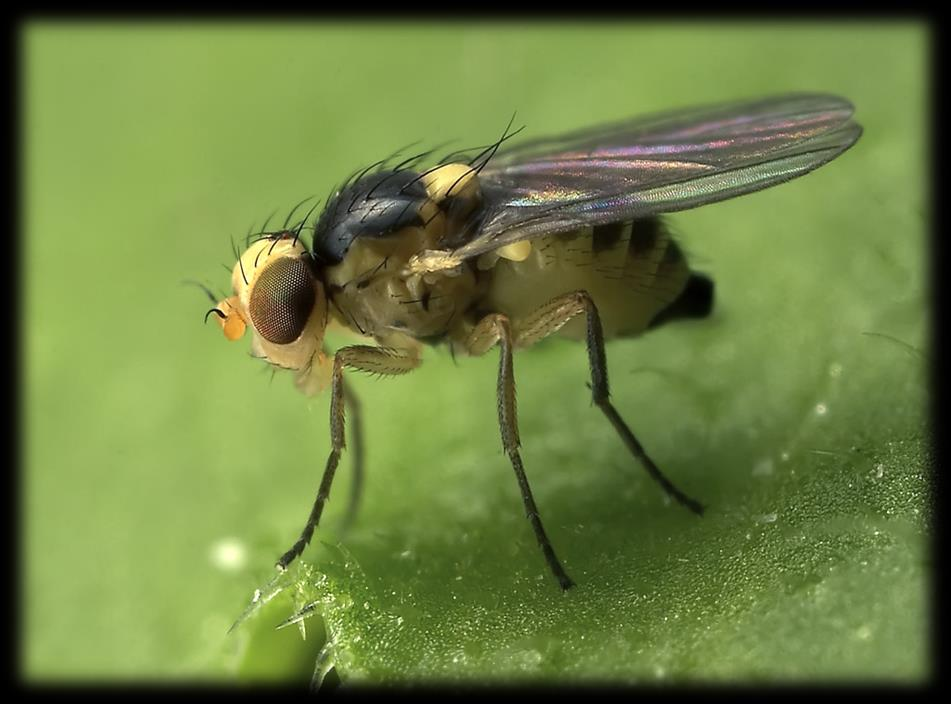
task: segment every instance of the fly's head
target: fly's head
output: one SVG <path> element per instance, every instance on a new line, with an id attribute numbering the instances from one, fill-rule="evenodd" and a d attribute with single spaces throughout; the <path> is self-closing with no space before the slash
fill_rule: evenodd
<path id="1" fill-rule="evenodd" d="M 265 236 L 251 244 L 239 258 L 232 271 L 232 287 L 234 294 L 220 301 L 207 313 L 214 316 L 228 341 L 239 340 L 249 326 L 252 332 L 252 354 L 278 367 L 296 371 L 296 384 L 306 393 L 314 394 L 326 387 L 330 376 L 330 366 L 321 349 L 327 320 L 327 301 L 323 285 L 313 264 L 311 256 L 293 231 L 283 231 Z"/>

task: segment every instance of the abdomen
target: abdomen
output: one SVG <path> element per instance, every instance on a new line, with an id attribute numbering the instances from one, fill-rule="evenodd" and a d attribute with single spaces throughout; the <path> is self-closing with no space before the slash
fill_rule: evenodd
<path id="1" fill-rule="evenodd" d="M 591 295 L 600 313 L 606 337 L 635 335 L 645 330 L 658 315 L 678 300 L 687 287 L 691 274 L 682 253 L 658 218 L 650 218 L 631 222 L 591 227 L 531 240 L 531 250 L 524 260 L 481 258 L 480 268 L 487 268 L 491 278 L 483 305 L 490 310 L 504 313 L 516 322 L 559 295 L 583 288 Z M 582 340 L 585 335 L 585 320 L 577 317 L 559 331 L 559 335 Z"/>

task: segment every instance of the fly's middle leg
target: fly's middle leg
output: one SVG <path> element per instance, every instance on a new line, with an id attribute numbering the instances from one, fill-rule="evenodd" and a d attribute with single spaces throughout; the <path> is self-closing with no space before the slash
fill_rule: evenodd
<path id="1" fill-rule="evenodd" d="M 545 531 L 527 479 L 518 449 L 520 444 L 517 423 L 515 388 L 512 357 L 514 342 L 510 323 L 506 315 L 492 314 L 482 319 L 472 331 L 466 341 L 466 346 L 471 355 L 482 355 L 498 343 L 500 350 L 500 359 L 497 390 L 499 424 L 503 447 L 511 462 L 519 484 L 527 516 L 550 569 L 564 590 L 570 589 L 574 583 L 565 571 L 557 557 Z"/>
<path id="2" fill-rule="evenodd" d="M 416 368 L 420 362 L 415 352 L 388 348 L 356 345 L 342 348 L 335 355 L 332 373 L 330 414 L 331 450 L 313 507 L 299 538 L 291 548 L 281 556 L 276 565 L 278 569 L 284 570 L 300 555 L 309 543 L 318 524 L 325 504 L 328 498 L 331 486 L 341 453 L 345 446 L 345 388 L 343 374 L 344 368 L 384 375 L 397 375 L 406 373 Z M 354 398 L 350 397 L 351 409 L 355 408 Z"/>
<path id="3" fill-rule="evenodd" d="M 696 514 L 703 515 L 703 505 L 686 495 L 665 477 L 610 402 L 604 339 L 599 313 L 587 291 L 579 290 L 556 298 L 519 322 L 514 343 L 519 347 L 527 347 L 556 332 L 574 317 L 584 314 L 587 322 L 586 338 L 589 361 L 593 402 L 601 409 L 632 454 L 643 464 L 650 476 L 662 486 L 669 496 Z"/>

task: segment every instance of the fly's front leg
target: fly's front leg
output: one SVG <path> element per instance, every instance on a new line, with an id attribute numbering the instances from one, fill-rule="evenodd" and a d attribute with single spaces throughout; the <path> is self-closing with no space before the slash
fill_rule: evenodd
<path id="1" fill-rule="evenodd" d="M 348 507 L 340 529 L 342 535 L 346 533 L 354 522 L 362 493 L 365 462 L 364 458 L 363 427 L 361 406 L 351 384 L 344 382 L 344 396 L 346 405 L 349 411 L 351 434 L 351 450 L 353 473 Z"/>
<path id="2" fill-rule="evenodd" d="M 646 452 L 633 433 L 610 402 L 603 332 L 598 311 L 589 294 L 582 290 L 558 297 L 518 323 L 515 341 L 517 346 L 526 347 L 556 332 L 577 315 L 585 314 L 587 323 L 587 346 L 591 376 L 591 385 L 594 403 L 602 410 L 630 451 L 644 466 L 652 478 L 659 483 L 672 498 L 698 515 L 703 513 L 703 505 L 682 492 L 667 479 Z"/>
<path id="3" fill-rule="evenodd" d="M 345 418 L 344 409 L 345 387 L 343 377 L 344 368 L 384 375 L 397 375 L 406 373 L 416 368 L 420 362 L 416 352 L 410 351 L 368 346 L 351 346 L 340 349 L 335 355 L 331 383 L 332 392 L 330 410 L 331 450 L 314 504 L 306 524 L 298 540 L 277 562 L 278 569 L 283 570 L 301 554 L 309 542 L 319 522 L 324 505 L 329 496 L 330 489 L 341 453 L 345 446 Z"/>
<path id="4" fill-rule="evenodd" d="M 512 361 L 513 337 L 509 320 L 505 315 L 493 314 L 482 319 L 472 331 L 466 341 L 466 346 L 470 354 L 483 355 L 497 343 L 500 348 L 500 360 L 497 391 L 499 423 L 503 446 L 510 460 L 517 477 L 526 511 L 535 534 L 549 567 L 563 589 L 567 590 L 574 584 L 561 565 L 546 534 L 526 476 L 518 450 L 520 444 L 517 424 L 515 387 Z"/>

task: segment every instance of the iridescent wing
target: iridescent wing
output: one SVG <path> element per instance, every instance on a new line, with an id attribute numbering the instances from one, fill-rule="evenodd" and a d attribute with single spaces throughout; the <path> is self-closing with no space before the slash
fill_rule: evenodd
<path id="1" fill-rule="evenodd" d="M 838 156 L 858 140 L 862 128 L 851 120 L 853 106 L 841 97 L 817 94 L 794 94 L 746 102 L 696 108 L 649 116 L 557 137 L 532 140 L 498 153 L 479 173 L 485 203 L 468 241 L 447 243 L 452 251 L 447 261 L 467 259 L 512 242 L 573 229 L 683 210 L 763 189 L 807 173 Z"/>

